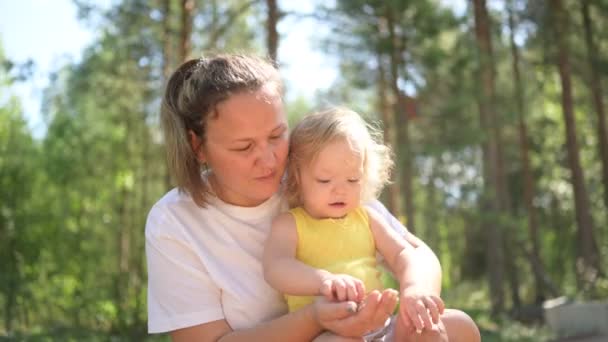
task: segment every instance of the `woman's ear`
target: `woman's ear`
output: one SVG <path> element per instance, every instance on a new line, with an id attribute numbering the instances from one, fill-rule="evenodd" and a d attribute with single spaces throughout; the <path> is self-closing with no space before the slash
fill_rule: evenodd
<path id="1" fill-rule="evenodd" d="M 298 188 L 301 186 L 301 173 L 299 169 L 296 169 L 295 174 L 295 178 L 296 184 Z"/>
<path id="2" fill-rule="evenodd" d="M 301 169 L 299 168 L 298 167 L 295 171 L 295 177 L 296 189 L 301 189 L 302 187 L 301 173 Z M 302 194 L 301 190 L 296 192 L 298 193 L 298 196 L 297 201 L 300 203 L 302 203 Z"/>
<path id="3" fill-rule="evenodd" d="M 203 140 L 191 130 L 189 130 L 190 142 L 191 147 L 197 159 L 201 164 L 206 162 L 206 158 L 202 146 L 203 148 Z"/>

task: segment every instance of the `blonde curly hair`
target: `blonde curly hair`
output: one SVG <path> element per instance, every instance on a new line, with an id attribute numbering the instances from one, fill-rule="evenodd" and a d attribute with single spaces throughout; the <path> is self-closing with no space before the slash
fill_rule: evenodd
<path id="1" fill-rule="evenodd" d="M 288 163 L 287 168 L 286 191 L 288 201 L 291 208 L 302 205 L 299 171 L 303 166 L 313 162 L 323 148 L 338 139 L 347 139 L 354 146 L 361 146 L 363 159 L 363 176 L 361 180 L 362 191 L 361 196 L 362 203 L 376 198 L 384 186 L 389 183 L 390 175 L 394 164 L 391 149 L 382 143 L 382 132 L 376 127 L 366 122 L 358 113 L 343 107 L 334 107 L 307 115 L 295 126 L 290 135 Z"/>

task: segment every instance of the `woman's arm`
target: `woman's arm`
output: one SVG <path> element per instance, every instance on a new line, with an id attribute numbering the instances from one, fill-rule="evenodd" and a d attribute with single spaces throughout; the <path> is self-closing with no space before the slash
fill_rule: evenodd
<path id="1" fill-rule="evenodd" d="M 191 341 L 210 342 L 266 341 L 311 341 L 324 330 L 328 330 L 342 336 L 362 336 L 367 332 L 381 327 L 395 308 L 397 301 L 397 297 L 394 290 L 389 289 L 382 292 L 372 291 L 365 300 L 366 304 L 361 310 L 353 314 L 352 302 L 330 302 L 321 297 L 314 303 L 294 312 L 282 316 L 276 319 L 259 324 L 253 328 L 234 331 L 224 319 L 173 331 L 169 334 L 174 342 L 187 342 Z"/>
<path id="2" fill-rule="evenodd" d="M 220 320 L 178 330 L 171 332 L 171 337 L 174 342 L 180 342 L 199 341 L 204 342 L 255 341 L 309 341 L 313 339 L 322 332 L 322 328 L 313 316 L 313 306 L 308 306 L 302 309 L 267 322 L 259 324 L 253 328 L 233 331 L 226 320 Z M 349 312 L 345 309 L 341 311 L 346 315 Z"/>

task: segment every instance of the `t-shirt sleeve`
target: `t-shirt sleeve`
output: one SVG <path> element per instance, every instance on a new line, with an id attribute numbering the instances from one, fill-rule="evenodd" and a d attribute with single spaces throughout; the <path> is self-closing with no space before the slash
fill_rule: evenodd
<path id="1" fill-rule="evenodd" d="M 157 333 L 170 331 L 222 319 L 224 318 L 221 302 L 221 292 L 209 275 L 204 265 L 186 241 L 177 234 L 172 234 L 172 230 L 180 228 L 178 223 L 156 206 L 150 213 L 146 225 L 146 252 L 148 272 L 148 333 Z"/>
<path id="2" fill-rule="evenodd" d="M 405 237 L 407 232 L 407 228 L 394 216 L 390 213 L 386 207 L 378 200 L 374 200 L 366 204 L 366 206 L 374 210 L 378 213 L 387 221 L 391 228 L 398 232 L 401 236 Z"/>

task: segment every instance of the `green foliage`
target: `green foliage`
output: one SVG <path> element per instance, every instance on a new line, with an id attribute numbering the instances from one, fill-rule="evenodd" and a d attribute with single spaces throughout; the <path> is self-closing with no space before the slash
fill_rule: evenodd
<path id="1" fill-rule="evenodd" d="M 163 67 L 179 65 L 180 2 L 170 1 L 169 35 L 165 37 L 164 14 L 160 1 L 122 0 L 103 13 L 92 1 L 76 1 L 83 21 L 98 30 L 97 40 L 86 49 L 80 62 L 56 69 L 44 94 L 43 108 L 47 129 L 44 138 L 33 139 L 18 99 L 11 96 L 10 89 L 20 79 L 0 51 L 0 248 L 0 335 L 13 340 L 167 340 L 166 336 L 146 337 L 146 279 L 143 232 L 147 211 L 169 187 L 158 120 L 158 108 L 164 80 Z M 446 304 L 469 312 L 479 325 L 486 341 L 546 341 L 552 336 L 544 327 L 516 322 L 505 313 L 491 318 L 486 277 L 491 266 L 486 259 L 488 237 L 479 224 L 485 219 L 502 227 L 519 281 L 516 288 L 524 305 L 536 305 L 538 300 L 529 257 L 528 215 L 523 200 L 524 186 L 511 57 L 504 10 L 491 11 L 493 53 L 495 58 L 496 110 L 502 127 L 510 210 L 489 215 L 479 204 L 484 192 L 482 143 L 490 136 L 481 126 L 478 111 L 479 82 L 477 72 L 479 64 L 471 9 L 459 18 L 437 0 L 398 1 L 337 1 L 319 7 L 315 14 L 332 30 L 328 37 L 316 36 L 326 53 L 339 60 L 340 76 L 327 92 L 301 95 L 286 104 L 290 126 L 310 110 L 330 104 L 343 104 L 379 120 L 379 66 L 389 73 L 392 44 L 385 29 L 387 9 L 397 18 L 396 33 L 404 47 L 404 64 L 398 71 L 400 89 L 416 103 L 416 115 L 408 119 L 413 168 L 416 232 L 437 254 L 442 264 Z M 590 291 L 583 291 L 577 281 L 575 207 L 565 144 L 560 82 L 554 65 L 555 51 L 545 2 L 514 0 L 521 62 L 525 120 L 528 128 L 531 169 L 536 182 L 534 202 L 539 224 L 539 252 L 547 274 L 561 294 L 577 298 L 605 298 L 608 293 L 607 279 L 600 276 Z M 607 186 L 601 179 L 601 165 L 597 151 L 596 118 L 591 101 L 587 60 L 578 2 L 565 2 L 571 16 L 572 30 L 570 37 L 576 123 L 580 149 L 603 265 L 608 264 L 608 216 L 601 197 Z M 196 2 L 191 55 L 221 51 L 260 52 L 263 45 L 265 12 L 262 2 L 233 0 Z M 608 1 L 594 1 L 590 10 L 596 37 L 601 76 L 608 76 Z M 508 309 L 516 310 L 514 298 L 507 296 Z"/>
<path id="2" fill-rule="evenodd" d="M 99 29 L 97 41 L 85 50 L 81 62 L 64 66 L 55 72 L 43 98 L 44 115 L 48 125 L 46 135 L 39 141 L 33 140 L 14 97 L 0 104 L 0 258 L 0 315 L 2 319 L 0 333 L 21 340 L 108 340 L 142 340 L 146 335 L 146 282 L 143 232 L 146 214 L 152 205 L 167 189 L 166 171 L 158 124 L 158 103 L 162 89 L 163 45 L 165 38 L 177 43 L 177 31 L 172 31 L 173 37 L 164 37 L 157 2 L 127 0 L 116 3 L 105 13 L 87 1 L 78 2 L 83 18 Z M 249 17 L 256 10 L 243 0 L 221 4 L 220 14 L 241 9 L 233 21 L 225 23 L 227 30 L 216 37 L 223 48 L 253 46 Z M 1 87 L 11 86 L 5 72 L 0 74 Z M 173 24 L 178 27 L 179 17 L 173 7 Z M 194 51 L 210 49 L 194 42 Z M 213 23 L 209 20 L 204 23 L 209 29 Z M 201 17 L 209 13 L 199 9 Z M 150 340 L 167 340 L 160 336 Z"/>
<path id="3" fill-rule="evenodd" d="M 303 116 L 313 111 L 313 109 L 309 101 L 304 96 L 300 96 L 285 104 L 287 112 L 288 122 L 289 127 L 293 127 Z"/>

